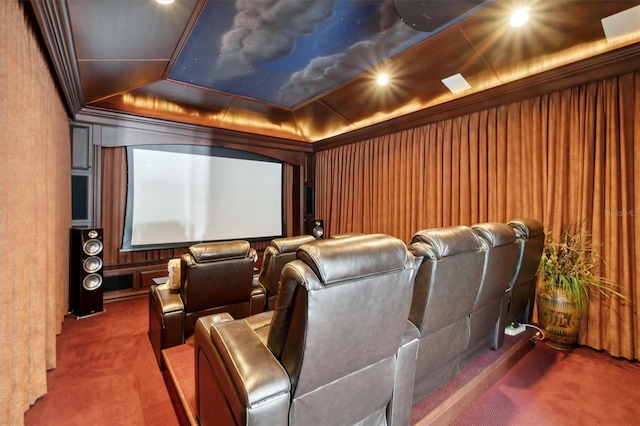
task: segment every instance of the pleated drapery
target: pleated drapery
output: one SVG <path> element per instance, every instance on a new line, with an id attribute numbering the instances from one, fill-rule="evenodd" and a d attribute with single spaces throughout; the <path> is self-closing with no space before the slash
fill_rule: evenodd
<path id="1" fill-rule="evenodd" d="M 64 315 L 68 310 L 69 230 L 71 223 L 71 154 L 68 118 L 44 53 L 40 48 L 37 34 L 30 25 L 24 9 L 26 2 L 0 0 L 0 307 L 0 424 L 23 425 L 25 410 L 47 391 L 46 371 L 56 366 L 56 335 L 61 332 Z"/>
<path id="2" fill-rule="evenodd" d="M 427 228 L 492 221 L 504 222 L 514 218 L 525 217 L 539 219 L 548 231 L 556 235 L 566 226 L 573 223 L 585 226 L 604 260 L 599 273 L 621 286 L 619 290 L 632 299 L 631 303 L 594 295 L 578 343 L 607 351 L 612 355 L 635 360 L 640 356 L 639 319 L 633 308 L 640 300 L 636 287 L 639 275 L 640 253 L 638 234 L 640 230 L 640 129 L 640 71 L 498 107 L 318 152 L 316 156 L 316 217 L 323 219 L 328 234 L 351 232 L 382 232 L 398 237 L 408 243 L 415 232 Z"/>

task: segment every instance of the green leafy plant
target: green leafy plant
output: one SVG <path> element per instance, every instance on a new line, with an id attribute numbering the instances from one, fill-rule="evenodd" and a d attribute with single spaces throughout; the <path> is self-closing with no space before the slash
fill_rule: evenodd
<path id="1" fill-rule="evenodd" d="M 591 291 L 598 291 L 605 296 L 610 298 L 614 295 L 625 300 L 630 300 L 616 289 L 620 286 L 594 273 L 596 269 L 602 260 L 598 253 L 592 247 L 591 235 L 583 228 L 572 225 L 562 232 L 560 239 L 556 242 L 550 232 L 547 236 L 541 259 L 541 278 L 538 290 L 541 294 L 551 295 L 558 292 L 564 293 L 568 299 L 574 303 L 581 312 L 585 311 L 589 302 Z"/>

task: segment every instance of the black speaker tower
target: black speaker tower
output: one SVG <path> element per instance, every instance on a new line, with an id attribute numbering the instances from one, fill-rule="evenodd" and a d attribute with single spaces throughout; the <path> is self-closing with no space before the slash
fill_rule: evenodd
<path id="1" fill-rule="evenodd" d="M 103 237 L 103 230 L 99 228 L 71 228 L 70 251 L 70 281 L 69 294 L 70 312 L 79 317 L 96 314 L 104 311 L 103 306 L 103 254 L 104 250 Z"/>

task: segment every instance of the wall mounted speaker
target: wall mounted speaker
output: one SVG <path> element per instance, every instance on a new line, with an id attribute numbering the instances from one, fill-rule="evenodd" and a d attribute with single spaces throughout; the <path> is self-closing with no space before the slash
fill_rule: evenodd
<path id="1" fill-rule="evenodd" d="M 324 230 L 324 225 L 323 220 L 317 219 L 308 219 L 306 222 L 306 233 L 312 235 L 317 239 L 323 239 L 325 231 Z"/>
<path id="2" fill-rule="evenodd" d="M 448 24 L 452 23 L 469 11 L 485 2 L 486 0 L 467 1 L 447 0 L 442 1 L 430 0 L 394 0 L 394 4 L 397 14 L 405 24 L 418 31 L 427 32 L 432 32 Z"/>
<path id="3" fill-rule="evenodd" d="M 70 246 L 70 280 L 69 295 L 70 311 L 79 317 L 95 314 L 103 311 L 103 254 L 104 250 L 103 237 L 103 230 L 99 228 L 72 228 Z"/>

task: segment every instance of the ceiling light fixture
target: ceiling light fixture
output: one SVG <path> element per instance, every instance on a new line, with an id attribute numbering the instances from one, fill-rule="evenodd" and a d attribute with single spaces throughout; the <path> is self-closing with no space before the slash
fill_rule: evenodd
<path id="1" fill-rule="evenodd" d="M 632 8 L 615 14 L 602 19 L 601 22 L 607 42 L 611 42 L 629 37 L 640 35 L 640 6 L 636 6 Z"/>
<path id="2" fill-rule="evenodd" d="M 377 81 L 378 85 L 383 86 L 387 85 L 389 82 L 389 78 L 387 74 L 380 74 L 377 79 Z"/>
<path id="3" fill-rule="evenodd" d="M 508 23 L 513 27 L 520 27 L 524 25 L 529 19 L 529 15 L 530 7 L 523 7 L 516 10 L 512 15 Z"/>
<path id="4" fill-rule="evenodd" d="M 453 75 L 442 80 L 441 80 L 444 85 L 453 93 L 458 93 L 467 90 L 471 88 L 471 86 L 462 75 L 460 73 Z"/>
<path id="5" fill-rule="evenodd" d="M 161 4 L 166 5 L 170 4 L 174 2 L 174 0 L 156 0 L 157 3 Z"/>

